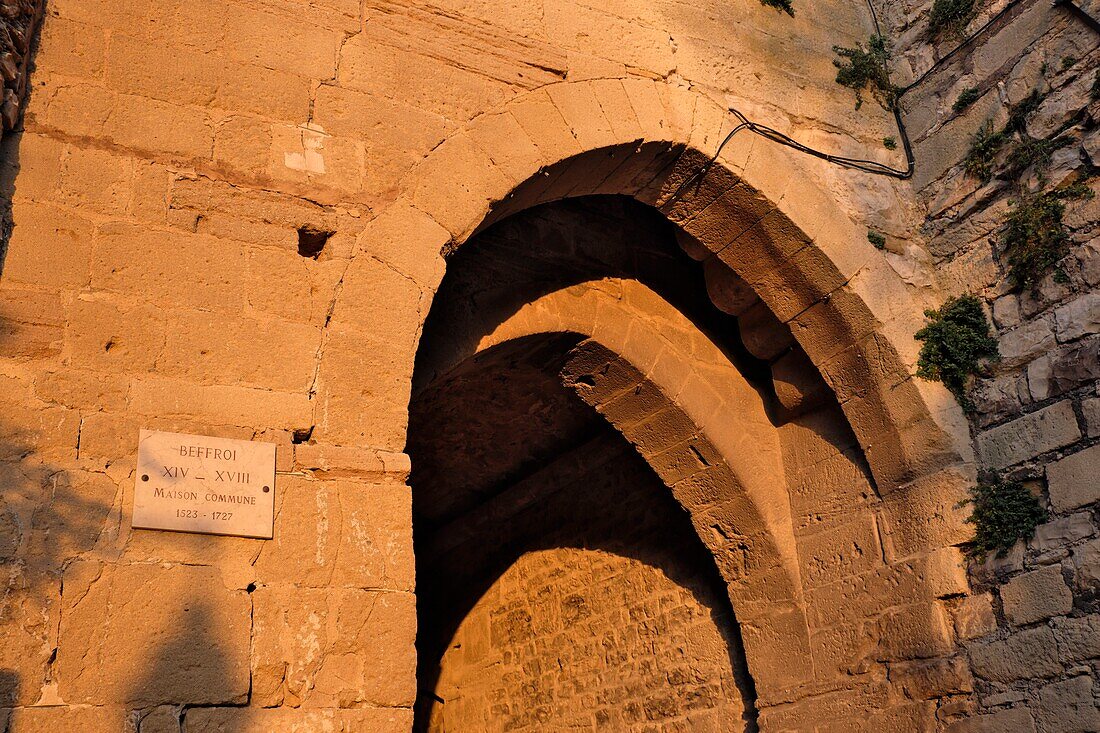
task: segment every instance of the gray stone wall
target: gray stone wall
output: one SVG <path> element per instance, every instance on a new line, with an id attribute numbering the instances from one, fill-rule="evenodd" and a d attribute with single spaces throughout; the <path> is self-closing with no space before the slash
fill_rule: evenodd
<path id="1" fill-rule="evenodd" d="M 1100 357 L 1100 197 L 1067 199 L 1064 222 L 1070 243 L 1065 257 L 1033 287 L 1013 287 L 1004 250 L 1004 227 L 1012 210 L 1030 197 L 1080 184 L 1100 192 L 1100 98 L 1096 91 L 1100 36 L 1069 11 L 1046 2 L 981 2 L 966 35 L 988 27 L 938 68 L 933 68 L 962 38 L 931 42 L 926 33 L 931 2 L 910 2 L 888 11 L 896 39 L 898 81 L 904 85 L 932 71 L 902 98 L 918 162 L 913 184 L 927 217 L 912 237 L 922 243 L 909 277 L 938 287 L 946 294 L 976 293 L 987 303 L 1003 357 L 974 386 L 976 410 L 970 417 L 981 471 L 1026 483 L 1050 514 L 1030 541 L 1020 542 L 1004 557 L 971 564 L 971 578 L 979 594 L 967 600 L 969 624 L 966 633 L 977 693 L 959 706 L 978 714 L 950 730 L 1040 731 L 1045 733 L 1100 730 L 1097 684 L 1100 668 L 1100 524 L 1097 513 L 1100 496 Z M 1049 161 L 1014 169 L 1009 142 L 997 156 L 988 182 L 967 173 L 964 161 L 976 133 L 985 125 L 1002 130 L 1013 109 L 1035 91 L 1041 101 L 1026 119 L 1025 135 L 1049 145 Z M 956 104 L 965 89 L 977 98 L 968 106 Z M 1080 6 L 1095 17 L 1100 4 L 1085 2 Z"/>

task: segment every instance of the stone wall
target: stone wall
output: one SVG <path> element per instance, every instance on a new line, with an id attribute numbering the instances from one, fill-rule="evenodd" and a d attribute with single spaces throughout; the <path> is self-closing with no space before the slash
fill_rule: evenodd
<path id="1" fill-rule="evenodd" d="M 1096 199 L 1068 205 L 1073 247 L 1063 267 L 1069 282 L 1044 281 L 1034 294 L 1005 286 L 996 235 L 1016 190 L 1002 180 L 979 186 L 959 166 L 973 132 L 1037 87 L 1047 96 L 1027 124 L 1035 136 L 1064 132 L 1046 178 L 1053 187 L 1095 172 L 1094 35 L 1046 1 L 1020 2 L 984 38 L 903 98 L 918 161 L 914 185 L 857 173 L 741 133 L 701 181 L 695 177 L 730 127 L 729 105 L 821 149 L 903 166 L 904 156 L 881 143 L 895 132 L 893 116 L 835 86 L 830 47 L 865 40 L 873 26 L 863 3 L 798 3 L 794 19 L 751 0 L 732 2 L 401 2 L 345 0 L 51 0 L 21 129 L 4 138 L 4 183 L 14 222 L 0 283 L 0 559 L 8 577 L 0 603 L 0 728 L 174 731 L 408 730 L 415 691 L 415 608 L 406 430 L 416 347 L 449 256 L 486 222 L 543 201 L 588 193 L 623 193 L 654 206 L 689 235 L 681 244 L 702 261 L 715 303 L 752 291 L 761 349 L 793 407 L 808 361 L 829 386 L 856 442 L 819 471 L 852 464 L 883 500 L 876 514 L 859 505 L 835 533 L 802 526 L 803 552 L 795 542 L 789 485 L 759 475 L 753 500 L 707 492 L 732 487 L 726 461 L 756 459 L 760 443 L 736 449 L 740 426 L 714 417 L 733 380 L 696 376 L 696 409 L 705 402 L 720 451 L 700 435 L 652 454 L 678 479 L 678 499 L 725 530 L 761 516 L 788 532 L 786 545 L 712 535 L 725 557 L 748 560 L 722 565 L 752 647 L 782 650 L 749 659 L 750 671 L 774 691 L 769 729 L 852 730 L 853 708 L 864 728 L 968 730 L 975 711 L 996 730 L 1084 731 L 1095 727 L 1096 494 L 1090 487 L 1096 435 Z M 130 526 L 136 435 L 140 426 L 269 441 L 279 444 L 276 539 L 265 541 L 135 531 Z M 975 464 L 964 418 L 943 388 L 912 380 L 922 308 L 969 289 L 990 301 L 1005 358 L 976 389 Z M 1032 543 L 972 572 L 973 593 L 952 574 L 959 551 L 958 500 L 980 467 L 1029 480 L 1053 514 Z M 922 36 L 930 2 L 880 8 L 896 44 L 899 80 L 913 80 L 951 45 Z M 816 627 L 814 666 L 801 577 L 826 575 L 808 603 L 831 602 L 834 623 Z M 898 644 L 848 670 L 866 634 Z M 643 290 L 631 288 L 641 323 L 656 305 Z M 960 114 L 951 109 L 965 86 L 980 98 Z M 868 227 L 887 234 L 883 251 L 867 243 Z M 666 361 L 641 368 L 685 380 Z M 956 642 L 978 678 L 973 694 Z M 606 394 L 592 398 L 602 410 L 623 406 Z M 793 338 L 805 361 L 782 360 Z M 684 331 L 687 350 L 703 345 L 697 331 Z M 971 27 L 1007 4 L 991 1 Z M 661 427 L 683 414 L 663 406 Z M 645 358 L 645 342 L 619 340 Z M 812 505 L 796 521 L 817 521 Z"/>
<path id="2" fill-rule="evenodd" d="M 741 701 L 746 677 L 739 635 L 717 571 L 693 532 L 687 516 L 648 467 L 620 437 L 612 435 L 596 439 L 501 494 L 498 500 L 439 530 L 438 541 L 424 546 L 422 564 L 433 569 L 433 591 L 446 599 L 443 615 L 429 617 L 434 624 L 457 629 L 447 642 L 431 694 L 435 702 L 430 730 L 745 730 L 754 703 Z M 422 661 L 434 670 L 434 655 L 428 650 Z"/>
<path id="3" fill-rule="evenodd" d="M 1014 208 L 1029 196 L 1082 183 L 1100 193 L 1097 169 L 1100 162 L 1100 105 L 1096 93 L 1100 35 L 1066 9 L 1044 3 L 985 3 L 967 29 L 973 33 L 998 13 L 1005 12 L 961 54 L 935 70 L 904 97 L 918 162 L 914 188 L 928 215 L 916 235 L 924 242 L 920 258 L 926 266 L 911 271 L 912 282 L 928 281 L 946 294 L 976 293 L 987 302 L 1003 356 L 975 386 L 976 410 L 970 420 L 985 478 L 1023 480 L 1050 514 L 1029 542 L 1019 542 L 1007 556 L 972 565 L 972 579 L 980 595 L 966 601 L 966 636 L 977 684 L 973 705 L 982 715 L 956 729 L 970 732 L 980 721 L 994 730 L 1082 731 L 1100 729 L 1098 562 L 1100 523 L 1097 516 L 1100 422 L 1098 391 L 1100 334 L 1100 197 L 1067 200 L 1064 220 L 1070 244 L 1059 264 L 1033 287 L 1013 287 L 1004 250 L 1003 227 Z M 1052 141 L 1049 162 L 1013 167 L 1010 143 L 998 154 L 988 182 L 966 172 L 963 161 L 979 128 L 988 123 L 994 131 L 1003 128 L 1011 111 L 1035 91 L 1041 101 L 1026 119 L 1025 136 Z M 949 37 L 934 45 L 923 41 L 928 3 L 910 3 L 895 15 L 905 83 L 926 71 L 958 41 Z M 965 109 L 954 109 L 961 92 L 973 88 L 977 99 Z M 1095 17 L 1100 6 L 1086 2 L 1079 5 Z M 902 248 L 887 243 L 899 260 Z"/>

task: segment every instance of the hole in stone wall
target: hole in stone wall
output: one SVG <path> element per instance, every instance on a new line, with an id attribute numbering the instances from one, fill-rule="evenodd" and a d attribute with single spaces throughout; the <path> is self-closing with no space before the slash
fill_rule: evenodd
<path id="1" fill-rule="evenodd" d="M 313 259 L 317 259 L 330 238 L 335 232 L 320 229 L 309 225 L 298 228 L 298 251 L 301 256 Z"/>
<path id="2" fill-rule="evenodd" d="M 302 444 L 308 442 L 311 438 L 315 426 L 310 426 L 309 428 L 303 429 L 297 429 L 292 432 L 292 444 Z"/>

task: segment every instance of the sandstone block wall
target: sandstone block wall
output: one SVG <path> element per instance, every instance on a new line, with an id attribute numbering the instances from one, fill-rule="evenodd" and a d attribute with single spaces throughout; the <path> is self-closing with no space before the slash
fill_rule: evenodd
<path id="1" fill-rule="evenodd" d="M 834 86 L 830 47 L 864 41 L 873 26 L 862 3 L 800 5 L 793 20 L 757 3 L 442 2 L 438 5 L 358 0 L 53 0 L 48 4 L 22 129 L 5 137 L 3 182 L 13 224 L 0 277 L 0 556 L 8 578 L 0 602 L 0 721 L 11 730 L 274 731 L 306 728 L 408 730 L 415 691 L 415 607 L 406 431 L 414 354 L 444 263 L 498 200 L 518 209 L 544 192 L 625 191 L 654 204 L 703 162 L 632 143 L 673 139 L 710 153 L 730 126 L 726 106 L 832 152 L 903 164 L 881 141 L 895 132 L 892 116 Z M 873 528 L 857 516 L 798 559 L 807 575 L 834 583 L 808 597 L 828 618 L 814 642 L 823 653 L 847 649 L 844 596 L 866 609 L 897 591 L 906 602 L 876 614 L 874 665 L 847 689 L 804 687 L 812 706 L 782 696 L 772 728 L 851 730 L 850 706 L 883 711 L 859 725 L 914 730 L 987 724 L 994 729 L 1087 730 L 1094 726 L 1096 537 L 1095 494 L 1085 483 L 1097 438 L 1095 199 L 1069 205 L 1068 282 L 1047 281 L 1028 294 L 1006 288 L 995 242 L 1013 191 L 974 183 L 958 166 L 974 130 L 1037 87 L 1047 95 L 1028 125 L 1035 135 L 1065 134 L 1048 178 L 1055 186 L 1093 173 L 1097 114 L 1087 71 L 1096 67 L 1094 38 L 1059 10 L 1040 0 L 1020 3 L 1004 24 L 904 98 L 919 166 L 912 186 L 831 167 L 742 134 L 721 161 L 752 183 L 703 185 L 665 207 L 671 218 L 740 272 L 767 304 L 744 318 L 761 358 L 780 357 L 772 317 L 789 328 L 838 398 L 885 502 Z M 271 441 L 280 445 L 276 537 L 270 542 L 134 531 L 129 522 L 137 430 L 140 426 Z M 945 449 L 920 416 L 925 408 L 948 433 L 964 434 L 966 425 L 944 391 L 909 380 L 922 307 L 975 288 L 990 302 L 1005 358 L 980 388 L 972 427 L 979 464 L 949 478 L 910 481 L 948 452 L 967 458 L 970 443 Z M 958 523 L 952 500 L 977 467 L 1028 480 L 1053 512 L 1034 540 L 1004 560 L 972 569 L 973 593 L 954 575 Z M 929 2 L 880 7 L 898 51 L 896 74 L 908 82 L 946 50 L 923 37 Z M 806 607 L 791 604 L 755 630 L 760 640 L 800 655 L 796 673 L 808 677 Z M 622 165 L 556 163 L 622 141 Z M 959 115 L 951 107 L 964 85 L 978 88 L 980 101 Z M 662 453 L 671 472 L 696 460 L 682 447 Z M 881 253 L 864 241 L 868 227 L 888 235 Z M 809 464 L 827 478 L 845 461 Z M 972 27 L 1006 5 L 990 1 Z M 740 216 L 701 216 L 713 204 Z M 728 249 L 731 227 L 748 236 Z M 844 650 L 834 671 L 859 656 Z"/>
<path id="2" fill-rule="evenodd" d="M 751 715 L 741 697 L 750 694 L 739 634 L 716 571 L 695 538 L 686 514 L 675 504 L 647 465 L 616 435 L 593 441 L 529 478 L 494 503 L 469 514 L 438 534 L 437 547 L 425 546 L 429 563 L 439 564 L 449 608 L 429 619 L 444 626 L 458 625 L 438 663 L 440 670 L 431 692 L 435 700 L 429 730 L 744 730 Z M 511 494 L 524 494 L 526 501 L 516 503 Z"/>
<path id="3" fill-rule="evenodd" d="M 914 189 L 928 212 L 917 233 L 926 240 L 922 257 L 931 265 L 926 275 L 948 295 L 971 291 L 986 299 L 1003 357 L 977 385 L 977 410 L 970 420 L 982 468 L 1006 478 L 1024 481 L 1050 513 L 1031 541 L 1019 544 L 1007 555 L 972 567 L 976 590 L 985 592 L 983 631 L 974 630 L 969 652 L 977 682 L 974 704 L 981 715 L 957 728 L 968 731 L 981 722 L 992 730 L 1085 731 L 1100 726 L 1097 648 L 1088 638 L 1098 619 L 1095 555 L 1098 530 L 1094 465 L 1100 428 L 1095 416 L 1098 372 L 1096 307 L 1098 211 L 1096 198 L 1067 201 L 1064 220 L 1070 240 L 1066 258 L 1035 287 L 1014 288 L 1008 283 L 1001 231 L 1011 209 L 1028 195 L 1081 182 L 1097 192 L 1095 145 L 1100 138 L 1100 111 L 1093 91 L 1099 57 L 1096 32 L 1064 9 L 1041 3 L 987 3 L 968 28 L 973 32 L 1004 9 L 1005 13 L 962 54 L 936 70 L 907 96 L 905 104 L 919 164 Z M 1005 175 L 1002 153 L 999 174 L 985 183 L 966 173 L 961 163 L 981 125 L 1003 126 L 1012 108 L 1036 91 L 1041 101 L 1026 120 L 1026 135 L 1056 141 L 1050 162 Z M 953 42 L 900 45 L 912 76 L 922 74 Z M 924 4 L 909 4 L 894 14 L 895 29 L 904 39 L 920 39 Z M 962 111 L 953 109 L 960 92 L 974 88 L 979 99 Z M 1079 4 L 1095 17 L 1096 3 Z"/>

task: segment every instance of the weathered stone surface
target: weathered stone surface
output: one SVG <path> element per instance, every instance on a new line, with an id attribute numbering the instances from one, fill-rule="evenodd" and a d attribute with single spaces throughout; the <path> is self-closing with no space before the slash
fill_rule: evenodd
<path id="1" fill-rule="evenodd" d="M 981 433 L 978 438 L 978 443 L 983 459 L 991 466 L 1001 468 L 1023 461 L 1047 451 L 1065 446 L 1081 437 L 1072 403 L 1063 401 Z"/>
<path id="2" fill-rule="evenodd" d="M 984 679 L 1004 683 L 1035 677 L 1050 677 L 1061 670 L 1053 632 L 1048 627 L 1039 627 L 1014 633 L 1005 639 L 975 646 L 969 652 L 975 674 Z"/>
<path id="3" fill-rule="evenodd" d="M 373 733 L 402 733 L 410 729 L 412 722 L 412 710 L 405 708 L 381 708 L 363 707 L 352 709 L 315 709 L 299 710 L 291 708 L 262 709 L 250 708 L 226 708 L 210 707 L 189 710 L 183 733 L 289 733 L 304 731 L 323 731 L 327 733 L 357 733 L 364 730 Z"/>
<path id="4" fill-rule="evenodd" d="M 146 705 L 164 703 L 218 704 L 243 702 L 247 697 L 249 688 L 248 662 L 251 631 L 251 605 L 246 592 L 226 590 L 216 569 L 210 567 L 145 565 L 114 566 L 82 560 L 68 566 L 64 576 L 57 673 L 61 698 L 72 704 L 113 702 Z"/>
<path id="5" fill-rule="evenodd" d="M 261 587 L 254 593 L 256 646 L 252 662 L 252 700 L 262 706 L 289 705 L 293 707 L 324 708 L 367 705 L 388 706 L 410 706 L 415 696 L 415 657 L 412 653 L 416 630 L 414 597 L 409 593 L 359 590 L 300 589 L 285 585 Z M 366 658 L 360 651 L 371 648 L 373 656 Z"/>
<path id="6" fill-rule="evenodd" d="M 988 593 L 965 597 L 951 607 L 955 625 L 955 630 L 959 639 L 970 640 L 985 636 L 996 630 L 997 626 L 996 618 L 992 606 L 992 598 Z"/>
<path id="7" fill-rule="evenodd" d="M 1001 588 L 1000 592 L 1005 614 L 1011 624 L 1018 625 L 1027 624 L 1054 616 L 1068 613 L 1072 607 L 1072 595 L 1062 576 L 1062 569 L 1060 565 L 1054 565 L 1017 576 Z"/>
<path id="8" fill-rule="evenodd" d="M 1011 710 L 1006 710 L 986 715 L 981 715 L 951 724 L 946 729 L 948 733 L 996 733 L 1012 731 L 1014 733 L 1035 733 L 1036 727 L 1034 718 L 1028 710 L 1022 708 Z"/>
<path id="9" fill-rule="evenodd" d="M 1048 486 L 1052 503 L 1057 511 L 1066 511 L 1085 506 L 1100 499 L 1100 446 L 1095 446 L 1066 457 L 1049 465 L 1047 469 Z"/>
<path id="10" fill-rule="evenodd" d="M 1067 663 L 1077 662 L 1100 655 L 1100 615 L 1093 614 L 1078 618 L 1057 619 L 1054 623 L 1054 631 L 1058 644 L 1058 652 Z"/>
<path id="11" fill-rule="evenodd" d="M 1083 733 L 1087 731 L 1100 729 L 1100 702 L 1094 692 L 1094 679 L 1089 675 L 1083 675 L 1064 681 L 1048 685 L 1039 690 L 1039 706 L 1037 717 L 1042 730 L 1051 733 Z"/>

